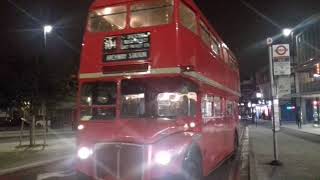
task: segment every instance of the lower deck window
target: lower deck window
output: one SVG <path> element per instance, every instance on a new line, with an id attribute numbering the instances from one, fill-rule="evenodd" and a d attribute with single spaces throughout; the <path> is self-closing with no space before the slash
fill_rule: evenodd
<path id="1" fill-rule="evenodd" d="M 116 83 L 114 82 L 94 82 L 92 83 L 86 83 L 82 85 L 81 90 L 81 98 L 80 96 L 81 104 L 80 119 L 84 121 L 95 120 L 111 120 L 115 118 L 116 116 Z"/>

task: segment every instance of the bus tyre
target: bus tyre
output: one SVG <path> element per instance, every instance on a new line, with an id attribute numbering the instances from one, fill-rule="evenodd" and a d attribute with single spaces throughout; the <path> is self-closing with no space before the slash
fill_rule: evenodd
<path id="1" fill-rule="evenodd" d="M 90 180 L 93 179 L 88 176 L 78 171 L 76 173 L 76 180 Z"/>
<path id="2" fill-rule="evenodd" d="M 234 147 L 233 153 L 231 157 L 232 160 L 235 159 L 238 151 L 239 145 L 239 141 L 237 133 L 235 131 L 234 143 L 233 147 Z"/>
<path id="3" fill-rule="evenodd" d="M 202 167 L 202 159 L 199 151 L 190 151 L 192 152 L 188 153 L 183 164 L 183 170 L 182 179 L 185 180 L 202 180 L 203 176 Z"/>

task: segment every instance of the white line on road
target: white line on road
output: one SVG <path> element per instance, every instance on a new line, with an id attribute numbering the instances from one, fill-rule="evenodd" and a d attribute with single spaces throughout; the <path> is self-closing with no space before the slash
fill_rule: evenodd
<path id="1" fill-rule="evenodd" d="M 49 178 L 58 177 L 65 177 L 72 176 L 76 174 L 75 171 L 56 171 L 58 172 L 53 172 L 40 174 L 37 176 L 37 180 L 44 180 Z"/>

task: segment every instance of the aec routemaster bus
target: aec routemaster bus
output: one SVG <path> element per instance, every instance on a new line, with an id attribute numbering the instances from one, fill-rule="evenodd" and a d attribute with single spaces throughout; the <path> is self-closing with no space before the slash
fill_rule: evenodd
<path id="1" fill-rule="evenodd" d="M 79 173 L 93 179 L 124 180 L 145 180 L 179 178 L 190 180 L 206 176 L 236 151 L 238 144 L 238 116 L 237 107 L 239 95 L 239 71 L 235 57 L 210 25 L 192 0 L 95 0 L 90 8 L 86 30 L 84 37 L 79 76 L 78 111 L 77 154 L 76 168 Z"/>

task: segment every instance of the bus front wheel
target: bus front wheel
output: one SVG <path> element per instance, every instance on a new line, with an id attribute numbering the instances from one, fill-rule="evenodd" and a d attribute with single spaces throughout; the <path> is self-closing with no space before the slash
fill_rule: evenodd
<path id="1" fill-rule="evenodd" d="M 182 180 L 199 180 L 203 179 L 202 164 L 202 159 L 200 153 L 195 150 L 194 150 L 187 154 L 187 155 L 183 164 Z"/>
<path id="2" fill-rule="evenodd" d="M 234 143 L 233 147 L 234 147 L 233 153 L 231 157 L 232 161 L 233 160 L 236 158 L 239 147 L 239 141 L 237 133 L 235 131 L 234 139 Z"/>
<path id="3" fill-rule="evenodd" d="M 76 171 L 76 180 L 92 180 L 92 178 L 91 178 L 83 173 L 82 173 L 78 171 Z"/>

